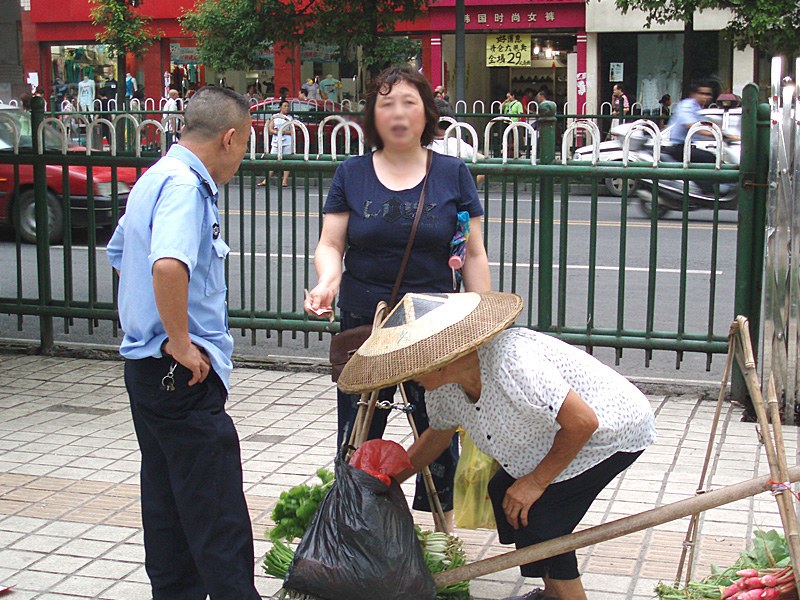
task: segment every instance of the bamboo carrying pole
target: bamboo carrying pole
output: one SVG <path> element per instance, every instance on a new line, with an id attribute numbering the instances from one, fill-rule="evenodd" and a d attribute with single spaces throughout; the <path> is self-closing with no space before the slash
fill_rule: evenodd
<path id="1" fill-rule="evenodd" d="M 728 382 L 732 369 L 733 360 L 737 350 L 737 338 L 740 327 L 738 320 L 734 320 L 729 331 L 728 338 L 729 342 L 727 355 L 721 383 L 703 465 L 696 494 L 702 494 L 706 492 L 711 481 L 707 476 L 715 439 Z M 685 584 L 688 585 L 692 577 L 699 525 L 700 513 L 692 515 L 683 544 L 681 555 L 675 581 L 676 586 L 680 583 L 684 566 L 686 566 Z"/>
<path id="2" fill-rule="evenodd" d="M 677 579 L 679 581 L 687 550 L 691 548 L 687 578 L 690 574 L 694 553 L 694 543 L 698 529 L 698 515 L 704 511 L 770 490 L 776 498 L 793 566 L 800 565 L 800 535 L 789 484 L 800 480 L 800 466 L 789 467 L 787 463 L 778 401 L 773 379 L 769 377 L 767 401 L 772 427 L 768 418 L 758 378 L 747 318 L 740 316 L 733 322 L 729 335 L 729 351 L 699 486 L 695 497 L 584 530 L 437 574 L 433 577 L 437 587 L 443 586 L 493 573 L 620 537 L 688 516 L 692 517 L 685 539 Z M 771 475 L 732 485 L 708 493 L 704 488 L 708 465 L 730 370 L 732 354 L 736 359 L 744 374 L 757 416 Z M 796 587 L 800 595 L 800 581 L 796 581 Z M 785 485 L 776 488 L 776 483 Z"/>
<path id="3" fill-rule="evenodd" d="M 440 587 L 494 573 L 627 535 L 749 497 L 771 489 L 771 476 L 764 476 L 735 484 L 697 496 L 663 506 L 531 546 L 479 561 L 448 571 L 434 575 L 435 585 Z M 800 466 L 795 466 L 787 469 L 787 482 L 800 481 Z"/>
<path id="4" fill-rule="evenodd" d="M 707 477 L 717 429 L 726 392 L 728 379 L 730 377 L 736 345 L 736 337 L 739 327 L 738 322 L 734 320 L 729 332 L 729 345 L 721 384 L 719 392 L 703 465 L 695 495 L 706 493 L 710 482 Z M 677 573 L 675 579 L 676 585 L 681 581 L 684 564 L 686 567 L 686 585 L 691 580 L 693 569 L 700 514 L 695 512 L 691 517 L 683 544 Z"/>
<path id="5" fill-rule="evenodd" d="M 429 467 L 425 466 L 422 471 L 422 475 L 434 523 L 435 530 L 447 533 L 451 533 L 450 529 L 446 520 L 436 488 Z M 416 424 L 411 413 L 407 413 L 407 418 L 413 434 L 414 440 L 418 440 L 419 436 Z M 402 382 L 399 386 L 405 407 L 409 405 L 407 395 Z"/>
<path id="6" fill-rule="evenodd" d="M 770 373 L 767 386 L 767 396 L 772 419 L 771 428 L 767 414 L 761 388 L 758 377 L 747 318 L 738 315 L 739 333 L 738 337 L 742 352 L 736 355 L 743 373 L 757 418 L 770 470 L 771 481 L 788 485 L 790 481 L 788 477 L 789 470 L 786 459 L 780 414 L 773 379 Z M 778 489 L 773 492 L 776 499 L 790 554 L 792 565 L 796 568 L 800 567 L 800 535 L 798 531 L 797 518 L 793 504 L 793 496 L 790 489 Z M 796 580 L 795 587 L 800 595 L 800 580 Z"/>
<path id="7" fill-rule="evenodd" d="M 380 390 L 374 390 L 370 392 L 362 394 L 359 403 L 354 426 L 349 439 L 349 445 L 351 449 L 357 448 L 367 440 L 376 408 Z M 422 476 L 436 531 L 450 532 L 429 467 L 425 466 L 422 472 Z M 373 330 L 379 326 L 385 318 L 388 310 L 388 305 L 382 301 L 377 304 L 373 325 Z M 406 413 L 412 432 L 415 441 L 420 437 L 411 413 Z M 405 407 L 409 404 L 403 384 L 399 386 Z"/>

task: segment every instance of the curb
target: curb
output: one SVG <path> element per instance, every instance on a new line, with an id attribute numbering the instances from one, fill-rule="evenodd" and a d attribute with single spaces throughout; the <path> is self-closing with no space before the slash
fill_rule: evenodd
<path id="1" fill-rule="evenodd" d="M 703 400 L 716 401 L 719 391 L 719 383 L 694 380 L 664 379 L 641 377 L 634 377 L 627 378 L 644 394 L 658 396 L 689 396 Z M 240 368 L 251 368 L 292 372 L 307 372 L 319 374 L 330 374 L 330 364 L 326 359 L 310 357 L 277 356 L 267 357 L 257 357 L 233 354 L 234 366 Z M 117 346 L 62 342 L 54 346 L 52 351 L 40 356 L 46 356 L 95 360 L 122 361 Z M 0 338 L 0 354 L 15 354 L 38 355 L 38 340 L 14 340 Z"/>

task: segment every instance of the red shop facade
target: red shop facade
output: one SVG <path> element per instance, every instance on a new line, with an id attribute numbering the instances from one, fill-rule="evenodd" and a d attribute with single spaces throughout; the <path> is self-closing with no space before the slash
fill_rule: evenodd
<path id="1" fill-rule="evenodd" d="M 466 98 L 471 110 L 473 101 L 483 100 L 488 111 L 491 101 L 503 100 L 507 91 L 513 90 L 521 94 L 528 90 L 536 92 L 544 88 L 561 107 L 568 100 L 571 106 L 580 108 L 586 100 L 586 79 L 587 63 L 585 2 L 554 0 L 530 0 L 512 3 L 507 0 L 465 0 Z M 427 74 L 433 85 L 445 85 L 453 100 L 455 88 L 455 33 L 456 13 L 455 0 L 431 0 L 423 46 L 423 56 Z"/>
<path id="2" fill-rule="evenodd" d="M 197 59 L 196 42 L 180 28 L 178 17 L 191 6 L 183 0 L 145 0 L 138 10 L 152 17 L 152 27 L 164 34 L 142 57 L 126 56 L 126 73 L 116 74 L 116 60 L 110 57 L 105 47 L 96 42 L 97 28 L 91 24 L 89 3 L 85 0 L 31 0 L 31 10 L 23 13 L 23 60 L 26 73 L 36 72 L 41 86 L 48 97 L 53 91 L 55 82 L 72 87 L 87 74 L 94 79 L 98 89 L 109 79 L 114 78 L 121 83 L 129 72 L 136 80 L 138 88 L 143 88 L 143 97 L 155 98 L 164 97 L 166 87 L 172 85 L 184 92 L 216 80 Z M 274 74 L 276 78 L 292 81 L 292 53 L 276 47 Z"/>

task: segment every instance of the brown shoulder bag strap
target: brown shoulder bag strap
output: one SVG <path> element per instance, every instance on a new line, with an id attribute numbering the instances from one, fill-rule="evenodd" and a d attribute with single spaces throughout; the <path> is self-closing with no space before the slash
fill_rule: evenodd
<path id="1" fill-rule="evenodd" d="M 418 226 L 423 211 L 425 192 L 432 163 L 433 150 L 428 150 L 426 165 L 426 171 L 420 196 L 410 234 L 404 253 L 399 270 L 390 299 L 389 306 L 390 309 L 394 308 L 397 297 L 410 255 Z"/>

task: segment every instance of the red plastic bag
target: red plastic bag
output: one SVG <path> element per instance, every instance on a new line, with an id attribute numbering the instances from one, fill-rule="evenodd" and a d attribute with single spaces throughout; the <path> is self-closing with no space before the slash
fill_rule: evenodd
<path id="1" fill-rule="evenodd" d="M 413 468 L 406 450 L 399 444 L 393 441 L 378 439 L 365 441 L 356 451 L 350 459 L 350 465 L 375 477 L 387 485 L 391 485 L 391 478 L 396 476 L 402 471 Z"/>

